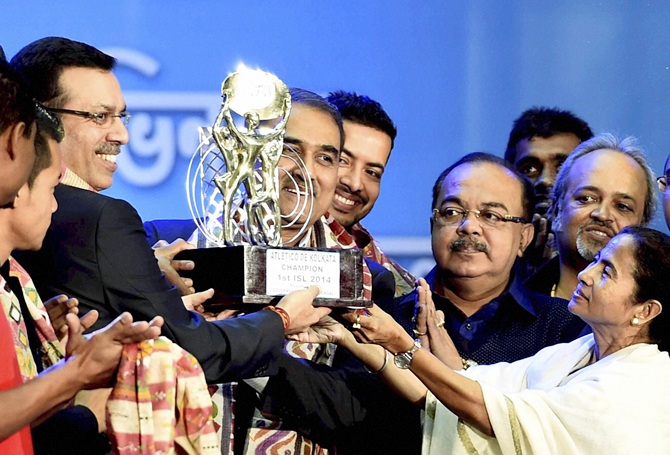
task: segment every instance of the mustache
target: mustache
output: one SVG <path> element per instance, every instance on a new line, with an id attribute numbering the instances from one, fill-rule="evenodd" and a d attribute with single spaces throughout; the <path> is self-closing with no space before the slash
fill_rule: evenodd
<path id="1" fill-rule="evenodd" d="M 449 248 L 453 251 L 459 252 L 460 251 L 471 250 L 473 249 L 477 251 L 487 253 L 488 249 L 487 245 L 473 238 L 467 237 L 461 237 L 456 240 L 449 245 Z"/>
<path id="2" fill-rule="evenodd" d="M 119 154 L 120 152 L 120 146 L 119 144 L 109 143 L 105 143 L 96 148 L 96 152 L 99 152 L 105 154 Z"/>

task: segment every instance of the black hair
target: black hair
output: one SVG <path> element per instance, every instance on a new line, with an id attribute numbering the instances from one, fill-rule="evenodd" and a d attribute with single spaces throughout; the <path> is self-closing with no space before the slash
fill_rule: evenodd
<path id="1" fill-rule="evenodd" d="M 340 133 L 340 145 L 338 150 L 341 150 L 344 143 L 344 132 L 342 122 L 342 117 L 337 108 L 321 96 L 313 92 L 303 89 L 294 87 L 289 89 L 290 90 L 291 100 L 293 104 L 301 104 L 324 112 L 331 116 L 337 125 Z"/>
<path id="2" fill-rule="evenodd" d="M 653 229 L 640 226 L 628 226 L 619 232 L 616 236 L 631 235 L 634 242 L 634 250 L 635 264 L 632 272 L 635 282 L 635 289 L 633 293 L 633 299 L 635 303 L 641 303 L 650 300 L 658 300 L 664 308 L 649 324 L 649 336 L 652 341 L 658 344 L 660 350 L 670 352 L 670 282 L 668 278 L 670 274 L 670 236 Z"/>
<path id="3" fill-rule="evenodd" d="M 535 137 L 548 138 L 561 133 L 572 133 L 582 142 L 593 137 L 593 132 L 586 122 L 569 111 L 556 108 L 540 107 L 535 106 L 525 111 L 514 121 L 512 129 L 510 133 L 507 146 L 504 157 L 509 163 L 514 163 L 516 159 L 516 147 L 519 142 L 524 139 L 531 139 Z"/>
<path id="4" fill-rule="evenodd" d="M 11 63 L 28 81 L 31 90 L 36 99 L 42 103 L 48 103 L 50 107 L 60 108 L 66 103 L 66 94 L 62 93 L 59 80 L 64 69 L 74 67 L 80 67 L 98 69 L 104 71 L 111 71 L 116 65 L 116 59 L 87 44 L 60 37 L 46 37 L 33 42 L 25 46 L 12 58 Z"/>
<path id="5" fill-rule="evenodd" d="M 523 216 L 527 222 L 531 221 L 533 215 L 535 202 L 535 194 L 533 186 L 529 179 L 524 176 L 509 162 L 497 156 L 488 153 L 480 152 L 466 154 L 440 174 L 433 187 L 433 192 L 431 210 L 436 208 L 442 185 L 445 179 L 453 169 L 464 164 L 471 163 L 475 164 L 480 163 L 490 163 L 501 167 L 509 171 L 519 182 L 522 186 L 523 194 L 522 204 Z"/>
<path id="6" fill-rule="evenodd" d="M 380 103 L 366 96 L 340 90 L 340 91 L 331 92 L 326 99 L 338 109 L 343 119 L 364 126 L 373 128 L 386 134 L 391 138 L 392 148 L 397 134 L 397 128 Z"/>

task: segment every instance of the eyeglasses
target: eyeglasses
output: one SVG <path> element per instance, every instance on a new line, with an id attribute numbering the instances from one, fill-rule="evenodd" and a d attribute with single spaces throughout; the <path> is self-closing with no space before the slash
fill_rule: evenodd
<path id="1" fill-rule="evenodd" d="M 484 225 L 492 227 L 499 227 L 506 222 L 520 223 L 524 224 L 528 222 L 524 218 L 508 215 L 502 215 L 491 209 L 475 210 L 467 210 L 455 207 L 446 207 L 441 210 L 433 209 L 433 219 L 438 222 L 448 226 L 459 226 L 467 217 L 472 212 Z"/>
<path id="2" fill-rule="evenodd" d="M 60 119 L 47 108 L 37 101 L 33 99 L 36 115 L 38 125 L 54 138 L 57 142 L 61 142 L 64 137 L 64 130 Z"/>
<path id="3" fill-rule="evenodd" d="M 118 114 L 114 114 L 106 112 L 94 113 L 84 111 L 55 108 L 48 108 L 53 112 L 68 114 L 77 116 L 88 119 L 94 122 L 95 124 L 104 128 L 109 128 L 113 124 L 114 118 L 119 118 L 125 127 L 130 122 L 131 115 L 125 111 Z"/>
<path id="4" fill-rule="evenodd" d="M 659 188 L 661 192 L 665 192 L 668 188 L 668 180 L 670 179 L 670 175 L 664 175 L 662 176 L 657 178 L 656 180 L 658 184 Z"/>

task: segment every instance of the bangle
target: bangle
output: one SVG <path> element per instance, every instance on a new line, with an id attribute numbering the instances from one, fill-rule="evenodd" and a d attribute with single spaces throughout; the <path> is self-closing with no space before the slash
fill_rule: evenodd
<path id="1" fill-rule="evenodd" d="M 284 330 L 288 329 L 290 325 L 290 317 L 287 311 L 282 308 L 271 305 L 270 305 L 263 308 L 264 310 L 268 310 L 272 311 L 276 313 L 281 317 L 283 324 Z"/>
<path id="2" fill-rule="evenodd" d="M 364 364 L 364 367 L 368 373 L 375 374 L 379 374 L 387 367 L 390 353 L 385 349 L 384 348 L 385 355 L 383 363 L 381 367 L 376 371 L 372 371 L 369 369 Z"/>

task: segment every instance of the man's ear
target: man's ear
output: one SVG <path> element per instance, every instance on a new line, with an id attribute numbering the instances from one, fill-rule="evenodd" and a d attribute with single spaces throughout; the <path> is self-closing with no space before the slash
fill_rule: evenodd
<path id="1" fill-rule="evenodd" d="M 530 244 L 532 242 L 534 235 L 534 225 L 531 223 L 527 223 L 522 225 L 521 230 L 521 235 L 518 254 L 517 252 L 518 257 L 522 257 L 525 250 Z"/>
<path id="2" fill-rule="evenodd" d="M 25 122 L 19 122 L 7 129 L 11 131 L 9 131 L 9 141 L 7 149 L 11 160 L 15 160 L 18 152 L 20 142 L 21 143 L 30 140 L 28 136 L 25 135 L 26 131 L 26 126 Z"/>

